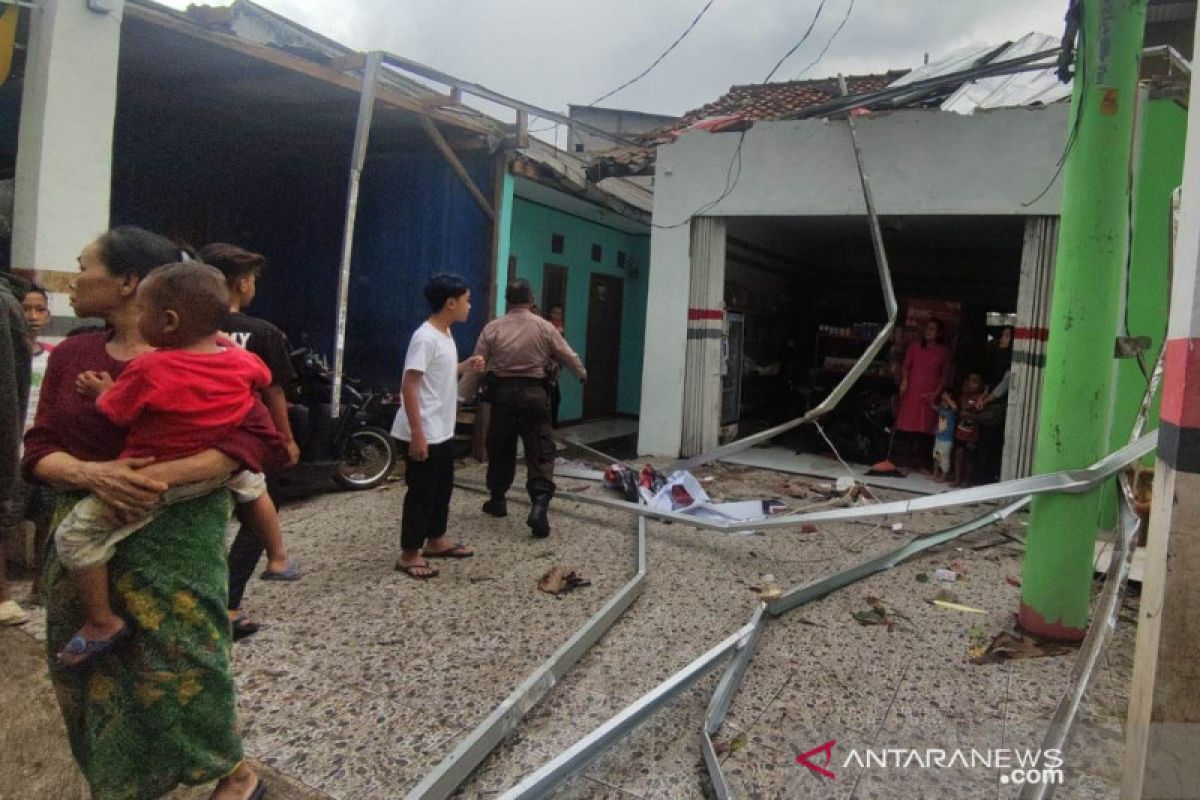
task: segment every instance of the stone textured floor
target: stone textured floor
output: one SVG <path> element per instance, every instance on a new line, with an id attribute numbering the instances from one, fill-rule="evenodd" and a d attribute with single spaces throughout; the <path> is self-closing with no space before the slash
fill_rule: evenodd
<path id="1" fill-rule="evenodd" d="M 241 716 L 248 752 L 282 774 L 330 798 L 400 798 L 503 698 L 622 585 L 633 570 L 633 529 L 626 515 L 593 506 L 555 502 L 552 538 L 533 542 L 522 523 L 525 507 L 514 502 L 505 521 L 482 515 L 479 494 L 458 490 L 451 509 L 454 535 L 478 549 L 475 559 L 438 563 L 443 573 L 433 582 L 417 582 L 393 571 L 403 484 L 371 492 L 322 496 L 283 510 L 288 546 L 307 574 L 300 584 L 253 582 L 247 604 L 264 631 L 234 649 Z M 994 770 L 883 770 L 841 766 L 850 747 L 1036 747 L 1064 687 L 1074 654 L 986 666 L 968 664 L 968 647 L 1010 626 L 1019 591 L 1005 580 L 1020 575 L 1020 549 L 990 528 L 768 622 L 750 670 L 717 741 L 736 797 L 1016 798 Z M 494 797 L 749 620 L 764 573 L 785 589 L 890 549 L 917 532 L 939 529 L 985 512 L 978 508 L 911 516 L 897 533 L 887 523 L 821 525 L 815 533 L 721 534 L 651 523 L 646 589 L 633 606 L 462 787 L 463 797 Z M 701 722 L 718 674 L 714 671 L 564 786 L 558 796 L 576 798 L 697 798 L 711 795 L 698 744 Z M 1134 625 L 1123 621 L 1105 666 L 1094 682 L 1060 798 L 1116 798 Z M 779 494 L 804 479 L 741 467 L 719 466 L 698 471 L 718 500 Z M 537 577 L 554 564 L 578 568 L 593 584 L 559 599 L 536 591 Z M 866 607 L 871 595 L 905 616 L 895 630 L 860 626 L 850 615 Z M 832 781 L 797 765 L 796 755 L 835 739 Z M 953 565 L 965 573 L 955 584 L 918 583 L 917 575 Z M 983 615 L 940 609 L 927 602 L 942 588 Z M 566 478 L 562 490 L 600 493 L 600 487 Z M 1003 524 L 1011 533 L 1024 531 L 1018 517 Z M 481 467 L 471 467 L 460 476 L 481 478 Z"/>

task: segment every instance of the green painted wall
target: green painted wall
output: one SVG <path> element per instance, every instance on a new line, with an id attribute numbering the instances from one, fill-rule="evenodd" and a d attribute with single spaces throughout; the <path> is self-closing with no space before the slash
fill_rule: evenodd
<path id="1" fill-rule="evenodd" d="M 635 414 L 639 413 L 649 262 L 649 236 L 629 234 L 517 197 L 513 201 L 509 254 L 516 256 L 517 276 L 529 280 L 540 303 L 544 267 L 547 263 L 567 267 L 567 301 L 565 311 L 565 338 L 586 363 L 586 350 L 588 295 L 591 275 L 597 273 L 613 275 L 624 279 L 619 376 L 589 375 L 590 380 L 618 380 L 618 409 L 620 413 Z M 578 420 L 582 415 L 582 386 L 574 377 L 565 373 L 561 384 L 562 398 L 560 421 Z M 564 235 L 564 253 L 551 252 L 552 234 Z M 628 253 L 627 269 L 617 269 L 617 251 Z M 598 264 L 591 259 L 593 243 L 602 247 L 602 260 Z M 506 277 L 507 257 L 498 266 L 501 275 Z"/>
<path id="2" fill-rule="evenodd" d="M 1150 101 L 1145 115 L 1142 151 L 1134 202 L 1134 232 L 1132 242 L 1128 297 L 1128 335 L 1151 337 L 1151 347 L 1145 356 L 1146 370 L 1151 372 L 1165 339 L 1169 308 L 1169 280 L 1171 195 L 1181 182 L 1188 112 L 1174 100 L 1164 98 Z M 1146 388 L 1146 378 L 1136 360 L 1124 359 L 1117 362 L 1111 449 L 1115 450 L 1127 443 Z M 1115 484 L 1106 484 L 1102 506 L 1101 528 L 1111 529 L 1117 525 Z M 1145 431 L 1157 429 L 1161 392 L 1152 403 Z M 1142 462 L 1150 467 L 1154 462 L 1153 453 Z"/>
<path id="3" fill-rule="evenodd" d="M 490 311 L 494 317 L 504 313 L 504 294 L 507 281 L 507 266 L 511 250 L 512 222 L 514 194 L 514 177 L 505 170 L 500 195 L 500 205 L 497 211 L 497 224 L 499 231 L 496 255 L 495 278 L 495 308 Z"/>
<path id="4" fill-rule="evenodd" d="M 1128 297 L 1128 325 L 1130 336 L 1150 336 L 1153 345 L 1145 358 L 1147 369 L 1152 370 L 1165 337 L 1169 305 L 1168 273 L 1170 254 L 1170 209 L 1172 192 L 1181 184 L 1187 120 L 1187 111 L 1171 99 L 1157 99 L 1150 102 L 1146 112 L 1140 168 L 1134 201 L 1134 229 Z M 1146 379 L 1135 360 L 1119 360 L 1112 440 L 1115 447 L 1126 444 L 1146 387 Z M 1157 428 L 1159 403 L 1155 400 L 1147 429 Z"/>

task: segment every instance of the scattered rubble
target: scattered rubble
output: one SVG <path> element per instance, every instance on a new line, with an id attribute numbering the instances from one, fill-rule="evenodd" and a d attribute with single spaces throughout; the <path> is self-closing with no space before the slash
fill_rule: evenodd
<path id="1" fill-rule="evenodd" d="M 537 581 L 537 588 L 543 592 L 558 596 L 582 587 L 590 586 L 591 582 L 583 577 L 574 569 L 554 565 Z"/>

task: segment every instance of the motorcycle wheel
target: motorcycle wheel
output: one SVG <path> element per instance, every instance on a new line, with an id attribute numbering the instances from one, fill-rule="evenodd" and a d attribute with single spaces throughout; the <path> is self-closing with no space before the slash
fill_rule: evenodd
<path id="1" fill-rule="evenodd" d="M 342 486 L 351 490 L 366 490 L 383 484 L 397 462 L 398 454 L 393 438 L 381 428 L 369 426 L 354 430 L 343 444 L 334 479 Z"/>

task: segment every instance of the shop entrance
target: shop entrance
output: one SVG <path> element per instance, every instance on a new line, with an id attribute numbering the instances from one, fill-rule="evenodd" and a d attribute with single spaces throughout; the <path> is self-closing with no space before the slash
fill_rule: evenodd
<path id="1" fill-rule="evenodd" d="M 887 319 L 865 217 L 729 218 L 727 222 L 724 301 L 728 318 L 721 416 L 723 440 L 744 436 L 800 415 L 823 400 L 864 351 Z M 907 349 L 919 345 L 925 321 L 937 319 L 945 342 L 944 386 L 958 404 L 964 384 L 975 373 L 984 391 L 997 387 L 1010 367 L 1011 336 L 1000 336 L 1016 317 L 1026 220 L 1020 217 L 934 216 L 892 216 L 880 220 L 900 308 L 896 333 L 833 413 L 821 420 L 828 442 L 814 426 L 805 426 L 775 440 L 773 450 L 750 450 L 743 458 L 800 459 L 809 471 L 844 474 L 833 453 L 862 466 L 888 457 L 906 462 L 917 483 L 932 463 L 933 435 L 893 435 L 901 405 Z M 997 401 L 978 440 L 972 481 L 979 484 L 998 477 L 1004 443 L 1005 401 Z M 917 414 L 937 422 L 936 397 L 927 397 L 930 412 Z M 937 489 L 928 481 L 908 488 Z M 912 412 L 901 423 L 913 427 Z"/>

